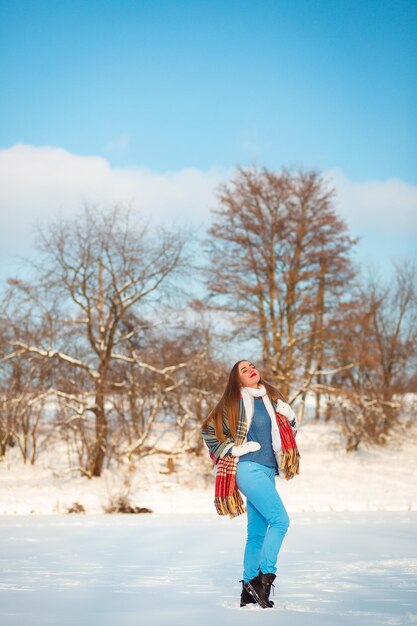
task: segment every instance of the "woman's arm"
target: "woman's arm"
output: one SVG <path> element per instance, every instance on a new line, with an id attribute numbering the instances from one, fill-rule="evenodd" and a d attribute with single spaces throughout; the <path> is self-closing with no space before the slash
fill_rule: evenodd
<path id="1" fill-rule="evenodd" d="M 222 458 L 230 451 L 234 444 L 233 438 L 230 434 L 226 436 L 225 441 L 221 442 L 217 439 L 213 423 L 209 422 L 206 427 L 202 429 L 202 436 L 207 447 L 210 455 L 214 463 L 217 463 L 220 458 Z"/>
<path id="2" fill-rule="evenodd" d="M 276 409 L 278 413 L 285 416 L 288 420 L 290 424 L 293 431 L 294 437 L 298 430 L 297 418 L 295 413 L 289 404 L 278 399 L 276 405 Z"/>

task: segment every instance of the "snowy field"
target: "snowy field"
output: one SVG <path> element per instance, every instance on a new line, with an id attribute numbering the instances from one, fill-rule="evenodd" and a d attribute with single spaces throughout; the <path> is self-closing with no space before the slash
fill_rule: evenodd
<path id="1" fill-rule="evenodd" d="M 68 473 L 66 451 L 49 447 L 43 452 L 34 466 L 22 464 L 17 448 L 9 450 L 7 458 L 0 462 L 0 514 L 64 514 L 74 502 L 80 503 L 88 514 L 101 514 L 112 496 L 125 492 L 132 504 L 150 508 L 156 513 L 172 514 L 176 513 L 209 514 L 213 512 L 214 487 L 211 463 L 207 454 L 197 457 L 184 454 L 174 457 L 175 472 L 167 474 L 167 455 L 151 455 L 139 461 L 134 472 L 127 477 L 126 470 L 105 470 L 100 478 L 89 480 L 74 472 Z M 277 484 L 288 512 L 399 511 L 417 511 L 417 424 L 403 436 L 386 447 L 360 447 L 355 453 L 346 453 L 343 448 L 343 440 L 339 430 L 332 424 L 309 422 L 302 426 L 297 438 L 301 456 L 301 474 L 291 481 L 278 480 Z M 174 450 L 176 444 L 167 438 L 166 448 Z"/>
<path id="2" fill-rule="evenodd" d="M 240 583 L 246 527 L 246 515 L 233 520 L 215 515 L 213 477 L 208 456 L 175 455 L 175 472 L 167 473 L 167 455 L 152 455 L 140 461 L 132 473 L 107 469 L 100 478 L 89 480 L 67 471 L 65 453 L 47 448 L 35 466 L 21 464 L 15 447 L 0 464 L 0 626 L 173 626 L 177 624 L 195 626 L 238 626 L 270 624 L 286 626 L 398 626 L 417 625 L 417 425 L 388 446 L 378 448 L 360 447 L 355 453 L 345 454 L 339 430 L 332 424 L 305 423 L 297 436 L 301 454 L 301 474 L 292 481 L 277 481 L 277 487 L 290 514 L 291 525 L 280 554 L 273 609 L 254 607 L 239 608 Z M 103 515 L 104 507 L 111 497 L 124 492 L 132 504 L 152 508 L 153 515 Z M 84 505 L 87 515 L 65 515 L 74 501 Z"/>
<path id="3" fill-rule="evenodd" d="M 292 513 L 290 527 L 280 556 L 273 610 L 254 607 L 239 608 L 242 551 L 245 538 L 245 516 L 230 520 L 213 514 L 199 515 L 40 516 L 0 516 L 1 567 L 0 572 L 0 625 L 5 626 L 131 626 L 150 624 L 157 626 L 181 624 L 203 626 L 278 624 L 289 626 L 403 626 L 417 623 L 417 512 L 368 512 Z"/>

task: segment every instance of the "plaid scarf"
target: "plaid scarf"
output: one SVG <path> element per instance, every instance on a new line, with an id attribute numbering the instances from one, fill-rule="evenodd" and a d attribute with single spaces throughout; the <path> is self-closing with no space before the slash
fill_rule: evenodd
<path id="1" fill-rule="evenodd" d="M 217 440 L 213 426 L 209 425 L 207 429 L 202 431 L 203 438 L 209 450 L 210 457 L 216 466 L 215 493 L 215 507 L 219 515 L 228 515 L 232 518 L 245 512 L 245 508 L 242 497 L 237 487 L 236 478 L 237 461 L 235 456 L 224 454 L 234 445 L 240 445 L 245 441 L 247 432 L 247 424 L 244 406 L 241 400 L 239 404 L 236 438 L 232 438 L 229 428 L 226 414 L 223 415 L 223 431 L 226 436 L 226 442 L 220 444 Z"/>
<path id="2" fill-rule="evenodd" d="M 297 474 L 299 474 L 300 455 L 296 443 L 294 434 L 290 423 L 288 419 L 277 411 L 275 411 L 275 415 L 277 422 L 281 439 L 282 452 L 276 455 L 280 474 L 287 480 L 292 479 Z"/>
<path id="3" fill-rule="evenodd" d="M 205 442 L 209 449 L 209 453 L 213 461 L 217 466 L 215 485 L 215 507 L 218 515 L 228 515 L 232 518 L 244 513 L 246 509 L 236 483 L 237 458 L 231 455 L 227 455 L 220 457 L 213 452 L 219 445 L 214 434 L 214 428 L 202 433 Z M 275 450 L 280 474 L 287 480 L 292 478 L 299 473 L 299 464 L 300 456 L 296 444 L 292 427 L 287 417 L 276 410 L 277 406 L 266 396 L 264 400 L 269 412 L 272 410 L 278 426 L 280 438 L 280 450 Z M 235 439 L 231 442 L 226 444 L 226 452 L 234 445 L 240 445 L 246 440 L 247 430 L 247 418 L 243 400 L 239 404 L 237 432 Z M 228 433 L 227 419 L 225 415 L 223 419 L 224 432 Z"/>
<path id="4" fill-rule="evenodd" d="M 237 462 L 236 457 L 229 455 L 220 459 L 217 464 L 217 468 L 215 484 L 215 507 L 219 515 L 228 515 L 232 518 L 244 513 L 246 509 L 245 508 L 242 497 L 238 489 L 236 481 L 236 476 Z"/>

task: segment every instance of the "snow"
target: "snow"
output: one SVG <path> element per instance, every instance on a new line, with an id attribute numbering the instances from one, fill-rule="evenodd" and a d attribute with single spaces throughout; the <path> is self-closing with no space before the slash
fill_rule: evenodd
<path id="1" fill-rule="evenodd" d="M 174 515 L 0 516 L 1 565 L 0 570 L 0 623 L 4 626 L 115 626 L 134 626 L 150 623 L 156 626 L 179 624 L 205 626 L 272 624 L 295 626 L 401 626 L 417 624 L 417 571 L 416 512 L 386 512 L 311 513 L 292 513 L 290 527 L 279 558 L 273 610 L 254 607 L 239 608 L 241 565 L 245 534 L 245 515 L 232 520 L 212 515 Z"/>
<path id="2" fill-rule="evenodd" d="M 151 455 L 139 461 L 132 472 L 128 468 L 105 470 L 102 476 L 91 480 L 66 471 L 66 451 L 50 448 L 40 456 L 35 466 L 25 465 L 19 460 L 17 449 L 9 450 L 7 459 L 0 463 L 0 514 L 40 514 L 65 513 L 74 502 L 82 504 L 88 514 L 101 514 L 111 498 L 121 493 L 127 495 L 133 505 L 151 508 L 155 513 L 170 514 L 179 512 L 213 514 L 213 481 L 212 468 L 207 453 L 200 457 L 185 455 L 173 456 L 176 471 L 167 474 L 167 455 Z M 417 426 L 410 427 L 405 435 L 383 447 L 373 448 L 362 446 L 355 452 L 345 453 L 339 429 L 334 425 L 311 421 L 302 426 L 297 438 L 301 456 L 301 474 L 291 481 L 278 480 L 277 484 L 288 512 L 363 511 L 417 511 Z M 173 443 L 160 441 L 160 445 L 169 446 Z"/>
<path id="3" fill-rule="evenodd" d="M 216 515 L 213 504 L 213 477 L 208 456 L 173 455 L 175 472 L 167 472 L 167 455 L 150 455 L 139 462 L 135 468 L 107 469 L 102 477 L 90 480 L 67 472 L 65 450 L 49 447 L 34 466 L 22 465 L 14 448 L 0 464 L 0 625 L 4 626 L 135 626 L 148 623 L 158 626 L 177 624 L 205 626 L 276 624 L 299 626 L 417 626 L 417 492 L 416 488 L 417 428 L 410 428 L 384 448 L 361 447 L 349 455 L 343 451 L 341 436 L 334 424 L 306 422 L 299 431 L 298 442 L 301 453 L 301 474 L 291 481 L 277 480 L 277 485 L 292 521 L 279 558 L 273 610 L 252 606 L 239 609 L 240 583 L 246 528 L 246 515 L 232 520 Z M 155 512 L 149 515 L 102 515 L 111 497 L 124 493 L 133 505 L 149 507 Z M 87 515 L 64 515 L 74 501 L 84 505 Z"/>

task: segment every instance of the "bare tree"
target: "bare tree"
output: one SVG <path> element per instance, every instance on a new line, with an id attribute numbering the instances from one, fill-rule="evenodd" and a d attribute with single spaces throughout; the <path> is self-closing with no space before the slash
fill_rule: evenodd
<path id="1" fill-rule="evenodd" d="M 208 285 L 213 298 L 222 310 L 231 314 L 233 332 L 239 337 L 255 341 L 259 346 L 265 371 L 285 395 L 298 392 L 303 400 L 315 377 L 320 378 L 325 359 L 325 346 L 333 318 L 331 312 L 335 302 L 343 299 L 347 284 L 354 276 L 350 253 L 355 241 L 349 237 L 345 223 L 336 214 L 333 202 L 334 193 L 316 171 L 300 172 L 293 175 L 285 170 L 279 173 L 263 170 L 239 168 L 233 180 L 219 189 L 219 207 L 214 212 L 215 220 L 210 230 L 209 250 L 211 258 Z"/>
<path id="2" fill-rule="evenodd" d="M 88 415 L 93 414 L 95 426 L 92 440 L 87 447 L 86 474 L 99 477 L 107 453 L 109 428 L 106 404 L 107 399 L 127 386 L 127 380 L 115 378 L 113 365 L 117 351 L 137 330 L 133 327 L 127 334 L 122 323 L 130 311 L 139 309 L 158 318 L 162 300 L 181 269 L 185 238 L 178 232 L 168 233 L 162 230 L 151 232 L 147 227 L 133 222 L 131 213 L 116 206 L 112 211 L 103 213 L 93 208 L 86 208 L 83 214 L 72 220 L 51 222 L 47 227 L 39 231 L 38 250 L 43 257 L 32 265 L 36 275 L 30 285 L 15 280 L 14 288 L 24 293 L 35 304 L 39 304 L 39 293 L 44 294 L 41 306 L 47 309 L 51 305 L 49 318 L 52 329 L 48 341 L 28 342 L 23 338 L 12 342 L 16 354 L 35 355 L 42 359 L 53 360 L 61 369 L 61 392 L 72 398 L 72 409 L 78 407 L 78 419 L 88 423 Z"/>
<path id="3" fill-rule="evenodd" d="M 169 327 L 162 334 L 159 326 L 139 320 L 134 325 L 146 325 L 148 329 L 145 337 L 130 337 L 125 343 L 124 349 L 115 355 L 119 368 L 125 368 L 124 378 L 128 381 L 128 388 L 124 395 L 117 398 L 116 403 L 119 425 L 118 436 L 112 439 L 118 441 L 122 456 L 142 455 L 163 451 L 172 454 L 183 452 L 190 449 L 200 437 L 199 428 L 201 417 L 198 404 L 202 402 L 203 389 L 195 386 L 196 373 L 207 358 L 208 346 L 207 332 L 192 320 L 189 312 L 187 324 L 178 328 L 176 323 Z M 178 439 L 174 446 L 176 451 L 163 449 L 148 440 L 153 428 L 157 423 L 160 435 L 168 431 L 173 434 L 177 431 Z M 215 367 L 212 376 L 206 376 L 205 387 L 208 380 L 215 378 L 219 368 Z M 128 325 L 132 325 L 132 320 L 128 319 Z"/>
<path id="4" fill-rule="evenodd" d="M 175 386 L 167 398 L 166 407 L 168 414 L 174 417 L 180 438 L 177 449 L 190 451 L 198 455 L 203 451 L 203 442 L 201 436 L 201 424 L 219 398 L 219 391 L 224 385 L 227 379 L 227 369 L 216 351 L 216 334 L 204 318 L 204 311 L 201 311 L 198 319 L 167 345 L 168 351 L 181 356 L 187 366 L 175 373 Z"/>
<path id="5" fill-rule="evenodd" d="M 38 341 L 45 338 L 48 332 L 48 327 L 43 318 L 29 319 L 24 301 L 13 302 L 10 297 L 10 289 L 6 291 L 1 313 L 0 382 L 0 456 L 5 455 L 6 445 L 18 446 L 25 464 L 28 460 L 33 465 L 39 452 L 39 435 L 45 415 L 45 406 L 48 400 L 49 390 L 53 382 L 53 373 L 51 364 L 40 361 L 32 355 L 27 358 L 16 358 L 23 355 L 24 350 L 10 351 L 10 346 L 23 337 L 29 341 Z M 45 441 L 46 429 L 43 437 Z"/>
<path id="6" fill-rule="evenodd" d="M 348 448 L 356 448 L 362 440 L 383 444 L 392 430 L 397 424 L 404 406 L 404 393 L 411 389 L 417 368 L 417 291 L 416 268 L 408 263 L 397 267 L 392 280 L 388 283 L 375 276 L 367 280 L 359 291 L 355 303 L 346 313 L 344 325 L 340 327 L 334 346 L 335 353 L 341 362 L 351 361 L 355 366 L 339 373 L 333 378 L 333 383 L 345 392 L 341 403 L 344 428 L 347 436 Z"/>

